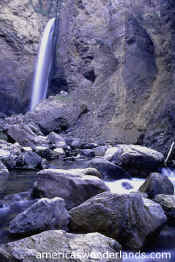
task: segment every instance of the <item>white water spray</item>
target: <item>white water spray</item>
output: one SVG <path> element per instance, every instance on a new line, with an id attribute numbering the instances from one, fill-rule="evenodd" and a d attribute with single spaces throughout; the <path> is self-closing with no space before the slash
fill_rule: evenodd
<path id="1" fill-rule="evenodd" d="M 50 19 L 45 28 L 41 41 L 36 65 L 34 79 L 32 89 L 32 95 L 31 99 L 30 110 L 33 110 L 38 103 L 42 100 L 46 98 L 48 86 L 49 76 L 51 71 L 53 59 L 53 38 L 55 22 L 55 18 L 51 18 L 53 19 Z"/>

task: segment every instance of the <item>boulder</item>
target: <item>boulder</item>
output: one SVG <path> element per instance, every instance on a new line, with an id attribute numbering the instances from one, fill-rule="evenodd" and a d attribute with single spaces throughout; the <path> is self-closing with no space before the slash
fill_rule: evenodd
<path id="1" fill-rule="evenodd" d="M 88 165 L 89 167 L 96 168 L 102 175 L 104 179 L 116 179 L 127 178 L 131 176 L 125 171 L 125 170 L 118 166 L 103 158 L 95 158 L 91 160 Z"/>
<path id="2" fill-rule="evenodd" d="M 80 172 L 75 169 L 70 170 L 54 169 L 46 169 L 39 172 L 35 183 L 34 184 L 32 194 L 33 197 L 40 197 L 38 198 L 45 197 L 51 198 L 56 197 L 61 197 L 65 200 L 67 209 L 69 209 L 76 206 L 80 204 L 89 198 L 105 191 L 108 191 L 109 189 L 102 180 L 97 177 L 93 176 L 86 175 Z"/>
<path id="3" fill-rule="evenodd" d="M 28 146 L 32 148 L 35 148 L 35 146 L 48 146 L 48 139 L 45 137 L 34 132 L 30 126 L 30 125 L 22 123 L 20 124 L 18 124 L 8 125 L 7 133 L 11 140 L 18 142 L 21 145 L 25 147 Z"/>
<path id="4" fill-rule="evenodd" d="M 82 143 L 81 145 L 81 149 L 95 149 L 98 145 L 95 143 Z"/>
<path id="5" fill-rule="evenodd" d="M 98 232 L 115 239 L 119 241 L 124 247 L 132 250 L 136 250 L 140 249 L 143 245 L 147 237 L 156 230 L 163 224 L 165 223 L 167 219 L 165 214 L 163 210 L 160 205 L 150 200 L 145 199 L 143 200 L 141 195 L 137 193 L 123 194 L 117 194 L 106 192 L 93 197 L 80 205 L 70 210 L 71 220 L 70 224 L 70 228 L 71 232 L 82 233 L 94 232 Z"/>
<path id="6" fill-rule="evenodd" d="M 115 259 L 115 262 L 123 261 L 118 257 L 121 249 L 121 245 L 116 241 L 110 238 L 106 237 L 101 234 L 97 233 L 83 234 L 73 234 L 60 230 L 49 230 L 33 236 L 20 240 L 13 242 L 8 243 L 0 246 L 0 260 L 4 262 L 19 262 L 28 262 L 26 261 L 34 262 L 38 261 L 47 262 L 57 261 L 58 262 L 65 262 L 69 261 L 76 262 L 92 262 L 99 261 L 108 262 L 112 259 L 107 256 L 114 253 L 112 260 Z"/>
<path id="7" fill-rule="evenodd" d="M 65 139 L 61 136 L 55 133 L 56 132 L 52 132 L 48 135 L 48 139 L 49 141 L 52 145 L 53 146 L 57 148 L 62 148 L 66 147 L 66 143 Z"/>
<path id="8" fill-rule="evenodd" d="M 24 162 L 24 167 L 28 169 L 35 169 L 40 167 L 41 165 L 42 159 L 37 153 L 33 152 L 25 152 L 23 156 Z"/>
<path id="9" fill-rule="evenodd" d="M 96 158 L 97 157 L 102 157 L 105 155 L 105 151 L 106 152 L 108 147 L 106 146 L 97 146 L 94 150 Z"/>
<path id="10" fill-rule="evenodd" d="M 53 151 L 52 158 L 59 158 L 60 156 L 64 156 L 65 154 L 65 152 L 63 148 L 55 148 Z"/>
<path id="11" fill-rule="evenodd" d="M 0 193 L 3 193 L 5 190 L 7 186 L 7 183 L 9 174 L 8 170 L 2 162 L 0 160 Z"/>
<path id="12" fill-rule="evenodd" d="M 146 177 L 151 171 L 155 171 L 162 166 L 164 159 L 164 158 L 163 154 L 159 152 L 146 147 L 141 146 L 137 145 L 118 145 L 115 147 L 110 148 L 106 151 L 105 155 L 105 159 L 106 159 L 113 162 L 114 163 L 119 165 L 125 169 L 126 169 L 134 176 L 142 177 Z"/>
<path id="13" fill-rule="evenodd" d="M 17 167 L 19 165 L 23 165 L 23 159 L 22 155 L 21 146 L 17 143 L 12 144 L 7 142 L 3 140 L 0 140 L 0 160 L 6 165 L 8 169 L 12 169 Z"/>
<path id="14" fill-rule="evenodd" d="M 149 198 L 154 198 L 156 195 L 161 194 L 166 194 L 170 195 L 174 194 L 174 187 L 172 183 L 169 179 L 169 178 L 159 173 L 152 173 L 145 181 L 141 186 L 139 189 L 140 192 L 147 193 Z"/>
<path id="15" fill-rule="evenodd" d="M 42 157 L 48 159 L 48 161 L 51 157 L 52 158 L 53 153 L 51 149 L 50 149 L 46 146 L 36 146 L 35 148 L 35 152 Z"/>
<path id="16" fill-rule="evenodd" d="M 85 175 L 95 176 L 101 179 L 103 178 L 100 172 L 95 168 L 92 168 L 88 167 L 90 168 L 79 169 L 80 174 L 81 173 Z M 78 169 L 76 169 L 77 170 L 78 172 Z"/>
<path id="17" fill-rule="evenodd" d="M 39 200 L 31 206 L 21 213 L 16 216 L 10 223 L 9 228 L 9 232 L 13 234 L 27 234 L 44 231 L 51 229 L 61 229 L 66 230 L 69 222 L 69 214 L 67 210 L 65 208 L 65 203 L 63 199 L 61 198 L 56 197 L 52 199 L 43 198 Z"/>
<path id="18" fill-rule="evenodd" d="M 175 223 L 175 195 L 171 195 L 159 194 L 161 195 L 156 195 L 154 199 L 154 201 L 155 201 L 161 205 L 164 210 L 166 214 L 169 219 L 174 221 Z"/>
<path id="19" fill-rule="evenodd" d="M 65 139 L 67 144 L 72 148 L 74 149 L 77 148 L 81 148 L 82 146 L 82 142 L 80 138 L 66 137 Z"/>
<path id="20" fill-rule="evenodd" d="M 83 149 L 79 151 L 81 152 L 80 153 L 84 156 L 87 156 L 85 157 L 91 158 L 95 157 L 95 153 L 93 149 Z"/>

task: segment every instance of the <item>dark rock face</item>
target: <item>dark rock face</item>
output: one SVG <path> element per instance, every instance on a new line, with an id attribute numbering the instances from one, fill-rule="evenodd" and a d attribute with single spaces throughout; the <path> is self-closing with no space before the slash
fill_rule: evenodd
<path id="1" fill-rule="evenodd" d="M 150 200 L 146 199 L 143 200 L 140 194 L 113 194 L 109 192 L 105 192 L 94 197 L 88 200 L 75 208 L 71 209 L 70 213 L 71 217 L 70 230 L 77 233 L 99 232 L 105 235 L 121 241 L 119 242 L 125 247 L 134 250 L 138 249 L 142 247 L 147 236 L 152 233 L 157 229 L 164 223 L 166 222 L 166 217 L 160 205 Z"/>
<path id="2" fill-rule="evenodd" d="M 143 185 L 139 188 L 139 192 L 140 191 L 144 193 L 147 193 L 150 198 L 154 198 L 157 195 L 162 194 L 173 195 L 174 193 L 174 186 L 170 180 L 169 181 L 168 177 L 161 175 L 163 174 L 156 173 L 152 173 L 146 180 Z"/>

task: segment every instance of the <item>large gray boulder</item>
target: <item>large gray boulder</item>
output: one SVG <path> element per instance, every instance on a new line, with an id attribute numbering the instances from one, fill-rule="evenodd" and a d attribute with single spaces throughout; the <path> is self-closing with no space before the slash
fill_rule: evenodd
<path id="1" fill-rule="evenodd" d="M 111 237 L 119 241 L 126 248 L 134 250 L 140 249 L 143 245 L 148 235 L 152 233 L 159 228 L 162 224 L 166 222 L 167 218 L 163 210 L 160 205 L 150 200 L 146 199 L 143 200 L 140 194 L 136 193 L 124 194 L 114 194 L 109 192 L 105 192 L 94 197 L 90 199 L 78 206 L 70 210 L 71 219 L 70 228 L 71 232 L 82 233 L 95 232 L 99 232 L 109 237 Z"/>
<path id="2" fill-rule="evenodd" d="M 0 193 L 3 193 L 5 190 L 7 186 L 8 176 L 9 178 L 9 172 L 8 170 L 2 162 L 0 160 Z"/>
<path id="3" fill-rule="evenodd" d="M 65 200 L 67 209 L 69 209 L 76 206 L 80 204 L 89 198 L 100 193 L 104 192 L 109 190 L 109 189 L 102 180 L 95 176 L 85 175 L 82 171 L 82 173 L 78 170 L 74 169 L 70 170 L 54 169 L 46 169 L 39 172 L 35 183 L 34 184 L 33 191 L 32 193 L 33 197 L 45 197 L 52 198 L 56 196 L 61 197 Z"/>
<path id="4" fill-rule="evenodd" d="M 60 229 L 67 230 L 67 226 L 69 222 L 70 217 L 68 212 L 65 208 L 65 203 L 63 199 L 61 198 L 56 197 L 52 199 L 50 199 L 44 198 L 39 200 L 31 206 L 21 213 L 16 216 L 10 223 L 9 228 L 9 232 L 13 234 L 26 234 L 44 231 L 51 229 Z"/>
<path id="5" fill-rule="evenodd" d="M 155 150 L 145 147 L 137 145 L 119 145 L 110 148 L 106 151 L 105 156 L 104 156 L 106 160 L 112 161 L 112 162 L 121 166 L 126 169 L 131 173 L 134 175 L 132 176 L 144 177 L 148 175 L 151 171 L 155 171 L 160 167 L 162 166 L 164 159 L 164 158 L 163 154 Z"/>
<path id="6" fill-rule="evenodd" d="M 174 186 L 167 176 L 165 176 L 159 173 L 152 173 L 145 181 L 141 186 L 139 189 L 140 192 L 147 193 L 148 195 L 148 197 L 153 198 L 157 195 L 160 194 L 165 194 L 170 195 L 174 194 Z"/>
<path id="7" fill-rule="evenodd" d="M 60 262 L 65 262 L 69 261 L 74 262 L 93 262 L 100 261 L 107 262 L 111 261 L 107 254 L 113 254 L 116 256 L 115 261 L 116 262 L 122 261 L 122 259 L 116 257 L 119 256 L 119 252 L 121 249 L 121 245 L 116 241 L 110 238 L 104 236 L 98 233 L 82 234 L 73 234 L 60 230 L 49 230 L 41 233 L 21 240 L 5 244 L 0 246 L 0 260 L 4 262 L 35 262 L 39 261 L 46 262 L 51 262 L 55 261 Z"/>

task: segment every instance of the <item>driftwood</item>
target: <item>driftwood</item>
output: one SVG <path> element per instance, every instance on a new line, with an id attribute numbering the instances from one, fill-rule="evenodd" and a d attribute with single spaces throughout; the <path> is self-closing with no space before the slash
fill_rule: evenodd
<path id="1" fill-rule="evenodd" d="M 167 166 L 168 161 L 172 153 L 175 143 L 174 141 L 173 141 L 168 152 L 166 159 L 164 161 L 164 165 Z"/>

